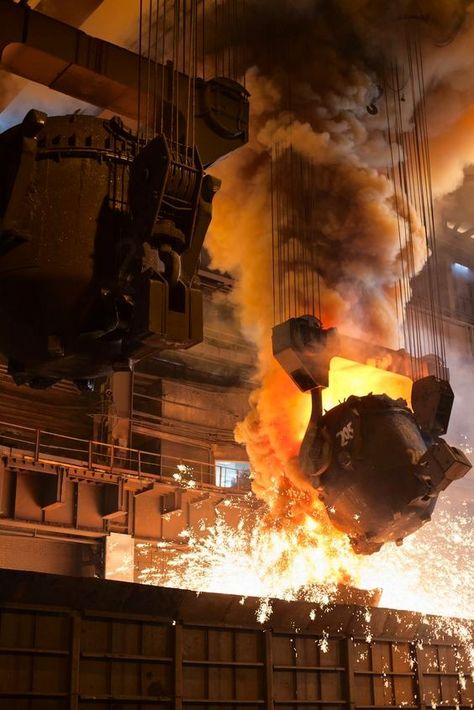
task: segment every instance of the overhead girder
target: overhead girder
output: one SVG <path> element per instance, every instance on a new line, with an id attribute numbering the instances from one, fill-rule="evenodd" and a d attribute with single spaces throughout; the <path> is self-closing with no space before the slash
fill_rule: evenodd
<path id="1" fill-rule="evenodd" d="M 11 0 L 0 0 L 0 59 L 2 67 L 10 72 L 96 106 L 135 120 L 138 116 L 140 88 L 144 115 L 147 89 L 148 59 L 146 72 L 139 72 L 139 57 L 136 53 L 89 35 L 74 27 Z M 229 79 L 218 77 L 208 80 L 196 79 L 195 140 L 203 165 L 207 166 L 245 143 L 248 137 L 248 94 L 240 84 Z M 180 123 L 184 126 L 189 100 L 189 76 L 176 70 L 170 65 L 155 64 L 151 61 L 151 75 L 163 77 L 163 81 L 156 82 L 154 100 L 157 105 L 171 104 L 181 115 Z"/>
<path id="2" fill-rule="evenodd" d="M 64 0 L 41 0 L 33 7 L 38 11 L 68 24 L 78 27 L 102 4 L 104 0 L 76 0 L 72 3 L 64 2 Z"/>

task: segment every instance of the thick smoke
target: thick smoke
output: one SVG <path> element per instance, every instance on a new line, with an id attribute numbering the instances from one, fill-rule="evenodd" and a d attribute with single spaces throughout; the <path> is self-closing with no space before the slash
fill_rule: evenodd
<path id="1" fill-rule="evenodd" d="M 207 243 L 215 267 L 234 273 L 237 279 L 234 296 L 245 334 L 258 345 L 261 388 L 252 395 L 250 414 L 237 430 L 237 438 L 245 444 L 255 473 L 254 490 L 281 515 L 287 513 L 285 499 L 294 515 L 295 501 L 302 511 L 319 510 L 320 506 L 309 486 L 302 483 L 294 462 L 308 410 L 304 394 L 300 396 L 271 356 L 272 300 L 271 204 L 269 160 L 273 144 L 288 145 L 319 170 L 313 193 L 319 235 L 326 245 L 320 261 L 323 325 L 337 325 L 341 332 L 397 348 L 399 336 L 394 287 L 401 274 L 399 224 L 410 226 L 415 271 L 419 270 L 427 256 L 423 228 L 411 205 L 395 200 L 395 189 L 387 174 L 391 146 L 387 143 L 381 89 L 383 68 L 396 61 L 403 83 L 400 97 L 406 123 L 416 109 L 409 86 L 410 79 L 403 51 L 407 31 L 418 37 L 424 54 L 426 110 L 431 133 L 433 191 L 437 196 L 455 188 L 462 179 L 464 166 L 474 160 L 474 137 L 465 142 L 474 109 L 471 48 L 474 37 L 474 12 L 462 2 L 388 2 L 332 0 L 324 2 L 249 0 L 246 40 L 249 46 L 247 79 L 251 97 L 251 134 L 249 144 L 212 169 L 223 179 L 223 188 L 215 202 L 215 217 Z M 366 109 L 374 105 L 380 110 L 376 115 Z"/>

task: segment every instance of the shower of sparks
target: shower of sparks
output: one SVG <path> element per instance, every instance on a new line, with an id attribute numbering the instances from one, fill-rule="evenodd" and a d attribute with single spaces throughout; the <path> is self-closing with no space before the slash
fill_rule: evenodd
<path id="1" fill-rule="evenodd" d="M 269 527 L 268 522 L 262 514 L 258 514 L 252 521 L 241 520 L 237 528 L 227 524 L 223 516 L 218 516 L 215 525 L 200 530 L 198 536 L 189 531 L 180 536 L 187 545 L 186 551 L 171 556 L 163 570 L 152 565 L 140 571 L 140 582 L 191 589 L 198 592 L 203 591 L 258 597 L 262 600 L 259 611 L 259 620 L 263 622 L 271 613 L 271 597 L 288 600 L 305 599 L 321 606 L 328 605 L 337 593 L 338 585 L 333 580 L 340 580 L 342 572 L 349 561 L 344 559 L 344 551 L 332 548 L 330 554 L 326 546 L 319 544 L 312 519 L 308 518 L 302 529 Z M 138 549 L 139 554 L 148 555 L 153 545 L 147 543 L 141 543 Z M 346 583 L 352 582 L 358 570 L 353 565 L 352 576 L 345 572 L 343 577 Z"/>
<path id="2" fill-rule="evenodd" d="M 458 437 L 458 441 L 453 444 L 461 449 L 462 449 L 465 454 L 470 458 L 472 458 L 474 451 L 473 447 L 467 434 L 460 434 Z"/>
<path id="3" fill-rule="evenodd" d="M 369 590 L 382 589 L 381 606 L 433 615 L 427 620 L 433 640 L 452 637 L 457 639 L 460 656 L 460 684 L 465 681 L 466 668 L 474 675 L 474 644 L 473 631 L 474 609 L 474 577 L 472 566 L 474 555 L 474 502 L 463 501 L 456 483 L 447 494 L 441 496 L 432 521 L 407 538 L 401 548 L 389 543 L 373 556 L 356 556 L 344 535 L 333 534 L 318 521 L 318 515 L 295 518 L 288 514 L 281 520 L 270 521 L 262 508 L 241 518 L 237 527 L 227 522 L 225 513 L 217 515 L 215 524 L 208 526 L 203 519 L 193 530 L 184 531 L 180 537 L 186 549 L 178 551 L 166 543 L 159 543 L 161 563 L 157 564 L 156 545 L 144 543 L 137 546 L 137 554 L 143 556 L 139 582 L 194 590 L 239 595 L 241 605 L 249 597 L 258 597 L 260 602 L 255 615 L 259 623 L 265 623 L 273 614 L 272 599 L 308 601 L 328 611 L 337 599 L 338 584 L 346 584 Z M 176 473 L 175 480 L 183 488 L 193 487 L 193 473 L 183 466 Z M 371 610 L 366 608 L 361 618 L 366 642 L 372 643 Z M 241 515 L 239 500 L 225 499 L 225 509 L 237 506 Z M 469 454 L 467 440 L 457 443 Z M 143 559 L 150 562 L 144 567 Z"/>
<path id="4" fill-rule="evenodd" d="M 474 532 L 472 524 L 472 511 L 466 502 L 456 505 L 447 499 L 440 503 L 432 523 L 406 539 L 402 547 L 387 545 L 378 553 L 369 557 L 345 555 L 339 550 L 329 550 L 319 544 L 310 520 L 303 530 L 284 527 L 270 527 L 262 512 L 254 513 L 251 520 L 241 519 L 237 529 L 218 516 L 215 525 L 207 527 L 202 522 L 198 532 L 186 531 L 180 536 L 188 549 L 177 553 L 164 543 L 157 545 L 167 556 L 167 563 L 159 567 L 152 563 L 141 569 L 139 582 L 186 589 L 239 595 L 243 605 L 247 596 L 260 598 L 257 614 L 258 623 L 265 623 L 272 614 L 272 598 L 308 601 L 323 609 L 331 607 L 337 595 L 338 585 L 332 580 L 339 579 L 347 564 L 345 582 L 366 589 L 383 589 L 381 606 L 438 615 L 436 619 L 430 618 L 430 626 L 434 639 L 450 634 L 458 639 L 470 669 L 474 672 L 474 641 L 470 619 L 474 619 L 474 576 L 471 569 L 474 556 Z M 138 554 L 153 560 L 154 544 L 144 542 L 138 546 Z M 372 641 L 370 608 L 364 614 L 367 643 Z"/>
<path id="5" fill-rule="evenodd" d="M 403 546 L 385 545 L 378 554 L 364 559 L 359 580 L 363 587 L 377 586 L 383 589 L 381 606 L 441 615 L 457 616 L 474 619 L 474 576 L 473 572 L 474 546 L 473 506 L 464 501 L 457 505 L 448 498 L 439 501 L 432 522 L 405 539 Z"/>
<path id="6" fill-rule="evenodd" d="M 242 519 L 237 530 L 219 516 L 215 525 L 204 529 L 197 537 L 189 531 L 182 535 L 183 542 L 187 542 L 187 550 L 171 556 L 163 570 L 152 566 L 140 570 L 140 582 L 204 591 L 289 600 L 303 599 L 322 605 L 328 605 L 337 593 L 337 584 L 331 581 L 337 576 L 339 560 L 328 561 L 314 545 L 313 537 L 284 529 L 270 529 L 261 517 L 248 524 Z M 471 516 L 465 503 L 461 512 L 453 515 L 449 501 L 440 510 L 431 526 L 427 526 L 408 538 L 402 547 L 387 545 L 378 553 L 369 557 L 357 557 L 357 566 L 352 565 L 352 575 L 345 580 L 365 589 L 383 589 L 381 606 L 444 616 L 474 619 L 474 577 L 472 573 L 472 561 L 474 554 L 474 533 Z M 153 547 L 152 543 L 141 543 L 138 554 L 148 554 Z M 166 543 L 158 543 L 162 549 L 169 549 Z"/>
<path id="7" fill-rule="evenodd" d="M 193 468 L 184 464 L 177 464 L 177 470 L 172 477 L 176 483 L 182 487 L 191 489 L 197 487 L 197 481 L 193 478 L 194 472 Z"/>

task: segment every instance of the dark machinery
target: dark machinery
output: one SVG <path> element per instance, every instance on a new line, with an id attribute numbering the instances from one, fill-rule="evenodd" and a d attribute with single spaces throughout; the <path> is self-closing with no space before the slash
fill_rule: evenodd
<path id="1" fill-rule="evenodd" d="M 157 64 L 154 73 L 161 72 L 152 100 L 162 108 L 161 127 L 147 142 L 128 129 L 121 119 L 79 115 L 49 117 L 35 110 L 29 112 L 22 123 L 0 135 L 0 351 L 8 360 L 8 368 L 17 383 L 43 388 L 62 378 L 74 379 L 80 388 L 90 387 L 93 378 L 129 367 L 134 361 L 163 348 L 185 348 L 202 341 L 202 298 L 197 275 L 202 244 L 211 218 L 212 200 L 220 182 L 204 172 L 205 167 L 247 141 L 248 101 L 246 89 L 228 78 L 194 79 L 192 142 L 185 140 L 190 128 L 184 116 L 190 105 L 190 79 L 170 67 Z M 135 118 L 141 101 L 137 80 L 137 56 L 16 4 L 0 0 L 4 24 L 0 32 L 1 63 L 23 76 L 34 66 L 35 79 Z M 180 115 L 180 131 L 170 138 L 166 125 Z M 57 68 L 59 85 L 52 80 L 51 67 Z M 65 36 L 78 51 L 71 51 Z"/>
<path id="2" fill-rule="evenodd" d="M 412 383 L 412 412 L 403 399 L 395 400 L 384 394 L 371 394 L 361 397 L 351 396 L 344 402 L 323 414 L 321 406 L 321 389 L 328 385 L 329 361 L 334 354 L 342 354 L 347 344 L 334 330 L 325 331 L 314 317 L 293 318 L 273 329 L 273 347 L 275 356 L 302 391 L 310 391 L 312 396 L 312 414 L 300 449 L 299 462 L 301 469 L 312 481 L 326 507 L 329 517 L 336 528 L 347 534 L 355 551 L 361 554 L 370 554 L 379 550 L 385 542 L 400 542 L 430 519 L 439 494 L 453 481 L 463 477 L 472 466 L 463 453 L 440 438 L 447 431 L 454 395 L 447 381 L 430 374 Z"/>

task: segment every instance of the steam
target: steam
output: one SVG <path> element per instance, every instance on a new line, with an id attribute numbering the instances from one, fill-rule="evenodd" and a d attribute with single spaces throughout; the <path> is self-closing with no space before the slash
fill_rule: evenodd
<path id="1" fill-rule="evenodd" d="M 474 84 L 472 80 L 472 42 L 474 38 L 474 11 L 461 2 L 424 2 L 374 3 L 369 0 L 321 2 L 252 0 L 248 5 L 250 14 L 247 29 L 249 39 L 247 85 L 251 94 L 251 134 L 249 144 L 212 169 L 224 182 L 215 204 L 215 215 L 207 243 L 214 267 L 234 273 L 237 283 L 233 295 L 245 335 L 258 346 L 261 387 L 251 396 L 249 416 L 236 429 L 236 438 L 246 445 L 254 473 L 253 491 L 267 502 L 279 520 L 296 517 L 295 509 L 319 517 L 324 515 L 312 489 L 300 479 L 294 459 L 304 427 L 300 412 L 307 409 L 305 401 L 272 358 L 270 338 L 273 322 L 270 182 L 269 155 L 273 144 L 288 145 L 317 168 L 319 176 L 313 196 L 321 242 L 321 295 L 323 324 L 336 325 L 344 333 L 397 348 L 399 336 L 395 303 L 395 285 L 400 276 L 401 254 L 398 227 L 405 222 L 411 229 L 415 271 L 420 270 L 427 256 L 422 225 L 411 206 L 395 201 L 394 188 L 385 171 L 391 151 L 385 137 L 380 88 L 383 63 L 399 60 L 405 31 L 414 26 L 424 52 L 426 108 L 430 125 L 434 195 L 440 196 L 461 183 L 465 166 L 474 160 L 474 131 L 468 136 L 474 113 Z M 408 121 L 414 110 L 408 94 L 402 109 Z M 375 103 L 381 111 L 374 116 L 366 108 Z"/>

